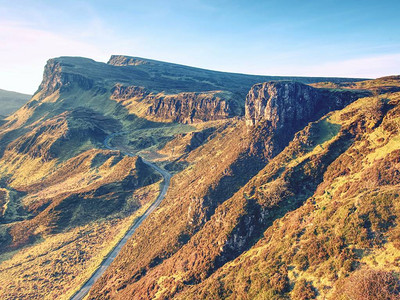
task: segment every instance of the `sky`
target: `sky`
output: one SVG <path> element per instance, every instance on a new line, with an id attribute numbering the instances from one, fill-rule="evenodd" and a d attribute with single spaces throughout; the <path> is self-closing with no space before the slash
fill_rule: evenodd
<path id="1" fill-rule="evenodd" d="M 94 1 L 58 0 L 0 0 L 0 88 L 31 94 L 35 92 L 40 84 L 45 63 L 50 58 L 62 56 L 82 56 L 106 63 L 113 53 L 154 59 L 221 71 L 266 75 L 324 76 L 373 78 L 400 73 L 400 0 L 272 0 L 254 1 L 220 0 L 148 0 L 144 1 L 98 0 Z"/>

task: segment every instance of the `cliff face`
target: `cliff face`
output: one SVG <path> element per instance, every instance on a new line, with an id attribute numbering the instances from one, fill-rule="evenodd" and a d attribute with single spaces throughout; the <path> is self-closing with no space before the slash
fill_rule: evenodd
<path id="1" fill-rule="evenodd" d="M 132 113 L 144 118 L 165 122 L 173 122 L 190 123 L 221 119 L 234 116 L 242 116 L 244 112 L 244 98 L 248 91 L 255 83 L 271 80 L 297 80 L 304 83 L 325 81 L 329 78 L 302 78 L 259 76 L 219 72 L 142 58 L 117 55 L 113 55 L 107 64 L 80 57 L 62 57 L 49 60 L 45 67 L 43 79 L 35 99 L 40 101 L 58 91 L 62 94 L 76 89 L 75 96 L 68 95 L 68 102 L 71 106 L 82 105 L 82 100 L 93 109 L 102 113 L 105 108 L 115 104 L 106 103 L 111 95 L 112 99 L 122 103 Z M 101 105 L 98 98 L 92 106 L 87 102 L 101 94 L 104 95 Z M 91 91 L 93 95 L 79 99 L 86 91 Z M 140 113 L 132 107 L 141 101 Z M 126 101 L 134 97 L 136 102 Z M 77 103 L 72 103 L 73 99 L 78 99 Z M 123 110 L 115 108 L 117 113 Z M 335 79 L 339 82 L 344 79 Z M 303 93 L 303 87 L 299 93 Z"/>
<path id="2" fill-rule="evenodd" d="M 43 99 L 48 96 L 52 94 L 59 89 L 62 91 L 66 91 L 74 84 L 81 88 L 85 90 L 91 89 L 94 85 L 94 80 L 77 73 L 70 72 L 66 71 L 64 67 L 71 67 L 71 65 L 66 64 L 56 60 L 57 59 L 50 59 L 47 63 L 44 70 L 43 79 L 38 91 L 43 91 L 39 99 Z"/>
<path id="3" fill-rule="evenodd" d="M 370 95 L 371 93 L 367 91 L 341 91 L 325 89 L 317 89 L 301 83 L 292 81 L 272 81 L 254 85 L 249 92 L 246 98 L 245 107 L 245 117 L 246 123 L 249 129 L 255 132 L 261 132 L 265 137 L 264 142 L 255 143 L 253 147 L 255 152 L 264 151 L 266 157 L 271 158 L 281 151 L 286 147 L 296 132 L 300 130 L 310 122 L 316 121 L 324 115 L 331 111 L 341 109 L 361 97 Z"/>
<path id="4" fill-rule="evenodd" d="M 126 100 L 138 97 L 139 98 L 144 98 L 150 94 L 144 87 L 134 86 L 125 86 L 120 84 L 116 84 L 113 88 L 112 90 L 112 94 L 111 98 L 117 100 Z"/>
<path id="5" fill-rule="evenodd" d="M 124 106 L 133 106 L 137 108 L 141 106 L 145 106 L 145 109 L 133 111 L 135 113 L 143 117 L 148 117 L 156 119 L 184 123 L 191 123 L 222 119 L 239 114 L 238 110 L 233 101 L 229 101 L 232 97 L 232 93 L 219 91 L 201 92 L 187 92 L 172 94 L 158 93 L 150 92 L 143 87 L 133 86 L 125 86 L 118 84 L 112 89 L 112 94 L 111 98 L 117 101 L 122 102 Z"/>
<path id="6" fill-rule="evenodd" d="M 317 89 L 298 82 L 281 81 L 279 82 L 272 81 L 254 85 L 246 97 L 245 110 L 246 124 L 250 126 L 256 125 L 261 121 L 268 121 L 272 127 L 279 130 L 285 128 L 285 131 L 289 131 L 297 130 L 305 126 L 308 122 L 313 121 L 330 111 L 340 109 L 344 107 L 362 96 L 367 96 L 368 92 L 363 95 L 363 92 L 334 92 L 327 90 Z"/>
<path id="7" fill-rule="evenodd" d="M 293 122 L 298 122 L 302 120 L 309 119 L 309 116 L 315 111 L 318 100 L 319 94 L 317 90 L 306 85 L 294 82 L 267 82 L 254 85 L 246 97 L 246 111 L 245 109 L 246 123 L 249 125 L 255 125 L 262 120 L 270 121 L 272 126 L 276 128 L 282 128 L 287 124 L 293 124 Z"/>
<path id="8" fill-rule="evenodd" d="M 212 120 L 223 119 L 233 115 L 233 111 L 231 109 L 229 104 L 216 93 L 211 92 L 209 93 L 181 93 L 177 95 L 169 95 L 165 97 L 157 97 L 154 102 L 149 108 L 147 112 L 150 115 L 154 114 L 156 116 L 165 119 L 171 119 L 178 122 L 185 123 L 189 123 Z"/>

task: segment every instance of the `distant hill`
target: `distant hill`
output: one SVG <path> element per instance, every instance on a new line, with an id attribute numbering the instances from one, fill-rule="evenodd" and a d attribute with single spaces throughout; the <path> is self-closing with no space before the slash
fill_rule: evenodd
<path id="1" fill-rule="evenodd" d="M 21 107 L 23 105 L 30 99 L 31 95 L 24 94 L 0 89 L 0 116 L 7 116 L 11 114 Z"/>

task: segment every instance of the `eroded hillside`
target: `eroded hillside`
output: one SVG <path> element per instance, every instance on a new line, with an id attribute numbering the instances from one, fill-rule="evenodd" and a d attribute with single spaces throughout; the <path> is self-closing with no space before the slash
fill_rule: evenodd
<path id="1" fill-rule="evenodd" d="M 105 297 L 123 299 L 167 299 L 171 298 L 194 299 L 266 299 L 281 298 L 306 299 L 316 297 L 346 298 L 358 297 L 357 290 L 366 289 L 373 280 L 384 283 L 392 298 L 396 298 L 398 267 L 392 263 L 400 257 L 400 252 L 395 247 L 398 191 L 397 140 L 399 94 L 386 94 L 366 98 L 362 92 L 353 104 L 347 105 L 356 99 L 357 94 L 345 92 L 338 101 L 338 91 L 314 91 L 294 83 L 277 82 L 262 85 L 265 91 L 275 91 L 256 98 L 252 90 L 248 97 L 247 119 L 232 124 L 185 158 L 190 163 L 189 167 L 174 177 L 173 186 L 158 215 L 144 224 L 141 231 L 123 251 L 114 264 L 92 290 L 89 298 Z M 322 94 L 323 106 L 314 100 L 314 106 L 307 106 L 308 113 L 286 114 L 295 105 L 300 105 L 302 98 L 312 100 L 311 94 Z M 296 124 L 298 128 L 282 127 L 284 133 L 275 130 L 285 123 Z M 367 282 L 368 286 L 352 285 L 364 275 L 361 282 Z M 263 114 L 255 113 L 254 107 L 264 108 Z M 327 111 L 342 109 L 324 116 Z M 252 120 L 260 115 L 257 124 Z M 272 146 L 275 151 L 267 150 Z M 379 153 L 379 160 L 374 156 Z"/>
<path id="2" fill-rule="evenodd" d="M 65 57 L 49 60 L 39 89 L 29 102 L 5 120 L 0 129 L 0 296 L 6 299 L 68 298 L 82 285 L 133 223 L 144 213 L 159 194 L 161 176 L 146 164 L 141 157 L 154 161 L 174 174 L 166 196 L 159 208 L 147 217 L 106 272 L 90 291 L 89 299 L 248 298 L 264 298 L 355 297 L 351 282 L 357 282 L 364 273 L 379 282 L 387 282 L 388 292 L 398 273 L 397 216 L 399 93 L 384 87 L 398 85 L 398 78 L 364 81 L 335 78 L 289 78 L 223 73 L 133 57 L 113 56 L 107 64 L 88 59 Z"/>

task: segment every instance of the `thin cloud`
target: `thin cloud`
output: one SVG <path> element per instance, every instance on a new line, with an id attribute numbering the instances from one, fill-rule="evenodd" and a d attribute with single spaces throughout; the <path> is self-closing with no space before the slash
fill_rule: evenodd
<path id="1" fill-rule="evenodd" d="M 372 78 L 400 74 L 400 53 L 393 54 L 388 54 L 365 57 L 358 59 L 339 60 L 317 63 L 313 63 L 301 62 L 289 64 L 283 64 L 269 65 L 266 61 L 264 66 L 254 66 L 250 72 L 258 74 L 278 75 L 287 76 L 334 77 Z"/>
<path id="2" fill-rule="evenodd" d="M 350 77 L 362 77 L 371 78 L 384 76 L 394 74 L 400 74 L 400 53 L 395 54 L 391 54 L 374 56 L 357 59 L 338 61 L 325 63 L 320 65 L 311 67 L 306 74 L 309 75 L 314 74 L 314 76 L 319 75 L 341 76 Z"/>

